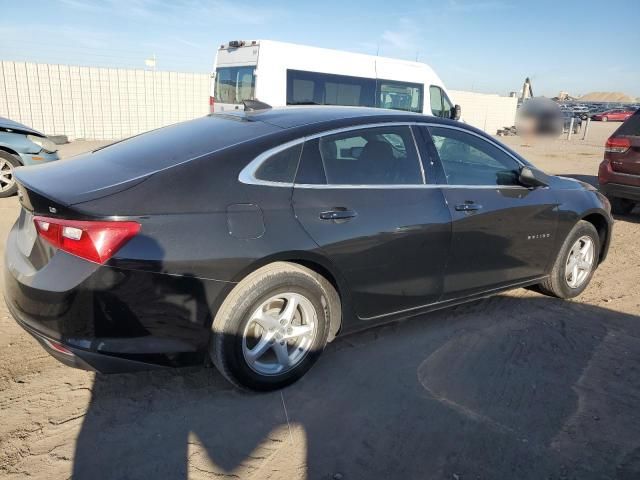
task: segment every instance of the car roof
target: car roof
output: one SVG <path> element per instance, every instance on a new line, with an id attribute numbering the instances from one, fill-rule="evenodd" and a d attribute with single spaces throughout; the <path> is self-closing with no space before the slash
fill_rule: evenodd
<path id="1" fill-rule="evenodd" d="M 366 118 L 373 121 L 379 120 L 402 121 L 406 119 L 415 120 L 426 117 L 420 114 L 395 110 L 365 107 L 323 106 L 291 106 L 251 111 L 237 111 L 212 114 L 212 116 L 225 116 L 247 121 L 258 121 L 285 129 L 300 127 L 313 124 L 349 119 Z"/>

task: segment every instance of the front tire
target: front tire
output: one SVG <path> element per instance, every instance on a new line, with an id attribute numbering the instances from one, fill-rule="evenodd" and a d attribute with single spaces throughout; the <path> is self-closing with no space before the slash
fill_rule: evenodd
<path id="1" fill-rule="evenodd" d="M 282 388 L 298 380 L 313 366 L 325 347 L 330 334 L 332 317 L 340 316 L 340 304 L 338 295 L 330 282 L 316 272 L 297 264 L 285 262 L 276 262 L 256 270 L 236 285 L 221 306 L 212 324 L 212 340 L 210 346 L 210 356 L 217 369 L 234 385 L 252 390 L 265 391 Z"/>
<path id="2" fill-rule="evenodd" d="M 18 159 L 13 155 L 4 151 L 0 151 L 0 198 L 8 197 L 14 195 L 17 191 L 17 185 L 14 174 L 15 168 L 21 165 Z"/>
<path id="3" fill-rule="evenodd" d="M 591 223 L 584 221 L 579 221 L 567 236 L 557 257 L 550 275 L 540 286 L 542 292 L 555 297 L 567 299 L 578 296 L 586 289 L 598 264 L 600 248 L 600 238 L 595 228 Z"/>
<path id="4" fill-rule="evenodd" d="M 604 122 L 608 122 L 608 117 L 604 116 L 603 118 L 602 116 L 602 121 Z"/>

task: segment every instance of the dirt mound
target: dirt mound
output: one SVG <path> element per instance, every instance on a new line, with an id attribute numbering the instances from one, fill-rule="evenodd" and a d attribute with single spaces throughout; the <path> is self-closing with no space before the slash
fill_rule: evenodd
<path id="1" fill-rule="evenodd" d="M 620 92 L 590 92 L 580 97 L 579 101 L 606 102 L 614 102 L 631 103 L 635 102 L 635 98 Z"/>

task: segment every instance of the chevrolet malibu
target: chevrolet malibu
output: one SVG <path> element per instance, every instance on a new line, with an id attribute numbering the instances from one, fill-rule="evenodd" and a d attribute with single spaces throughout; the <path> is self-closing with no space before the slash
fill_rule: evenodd
<path id="1" fill-rule="evenodd" d="M 150 132 L 68 160 L 15 171 L 22 210 L 8 238 L 4 271 L 6 303 L 17 322 L 58 359 L 70 365 L 107 373 L 212 362 L 227 379 L 241 387 L 265 391 L 290 384 L 307 372 L 336 335 L 466 302 L 517 287 L 533 286 L 550 295 L 568 299 L 580 295 L 607 254 L 612 226 L 609 203 L 596 189 L 574 180 L 546 175 L 510 149 L 480 131 L 451 120 L 385 110 L 343 107 L 292 107 L 272 110 L 263 105 L 258 110 L 217 114 Z"/>

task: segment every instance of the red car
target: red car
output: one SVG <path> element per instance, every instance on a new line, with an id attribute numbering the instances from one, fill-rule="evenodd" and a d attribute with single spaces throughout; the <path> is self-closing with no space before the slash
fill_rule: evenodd
<path id="1" fill-rule="evenodd" d="M 596 114 L 591 117 L 594 120 L 606 122 L 607 121 L 625 121 L 629 118 L 635 113 L 633 110 L 623 109 L 613 109 Z"/>
<path id="2" fill-rule="evenodd" d="M 640 110 L 638 110 L 614 132 L 605 144 L 604 161 L 600 164 L 598 176 L 601 192 L 609 198 L 614 213 L 623 214 L 630 213 L 636 204 L 640 205 Z"/>

